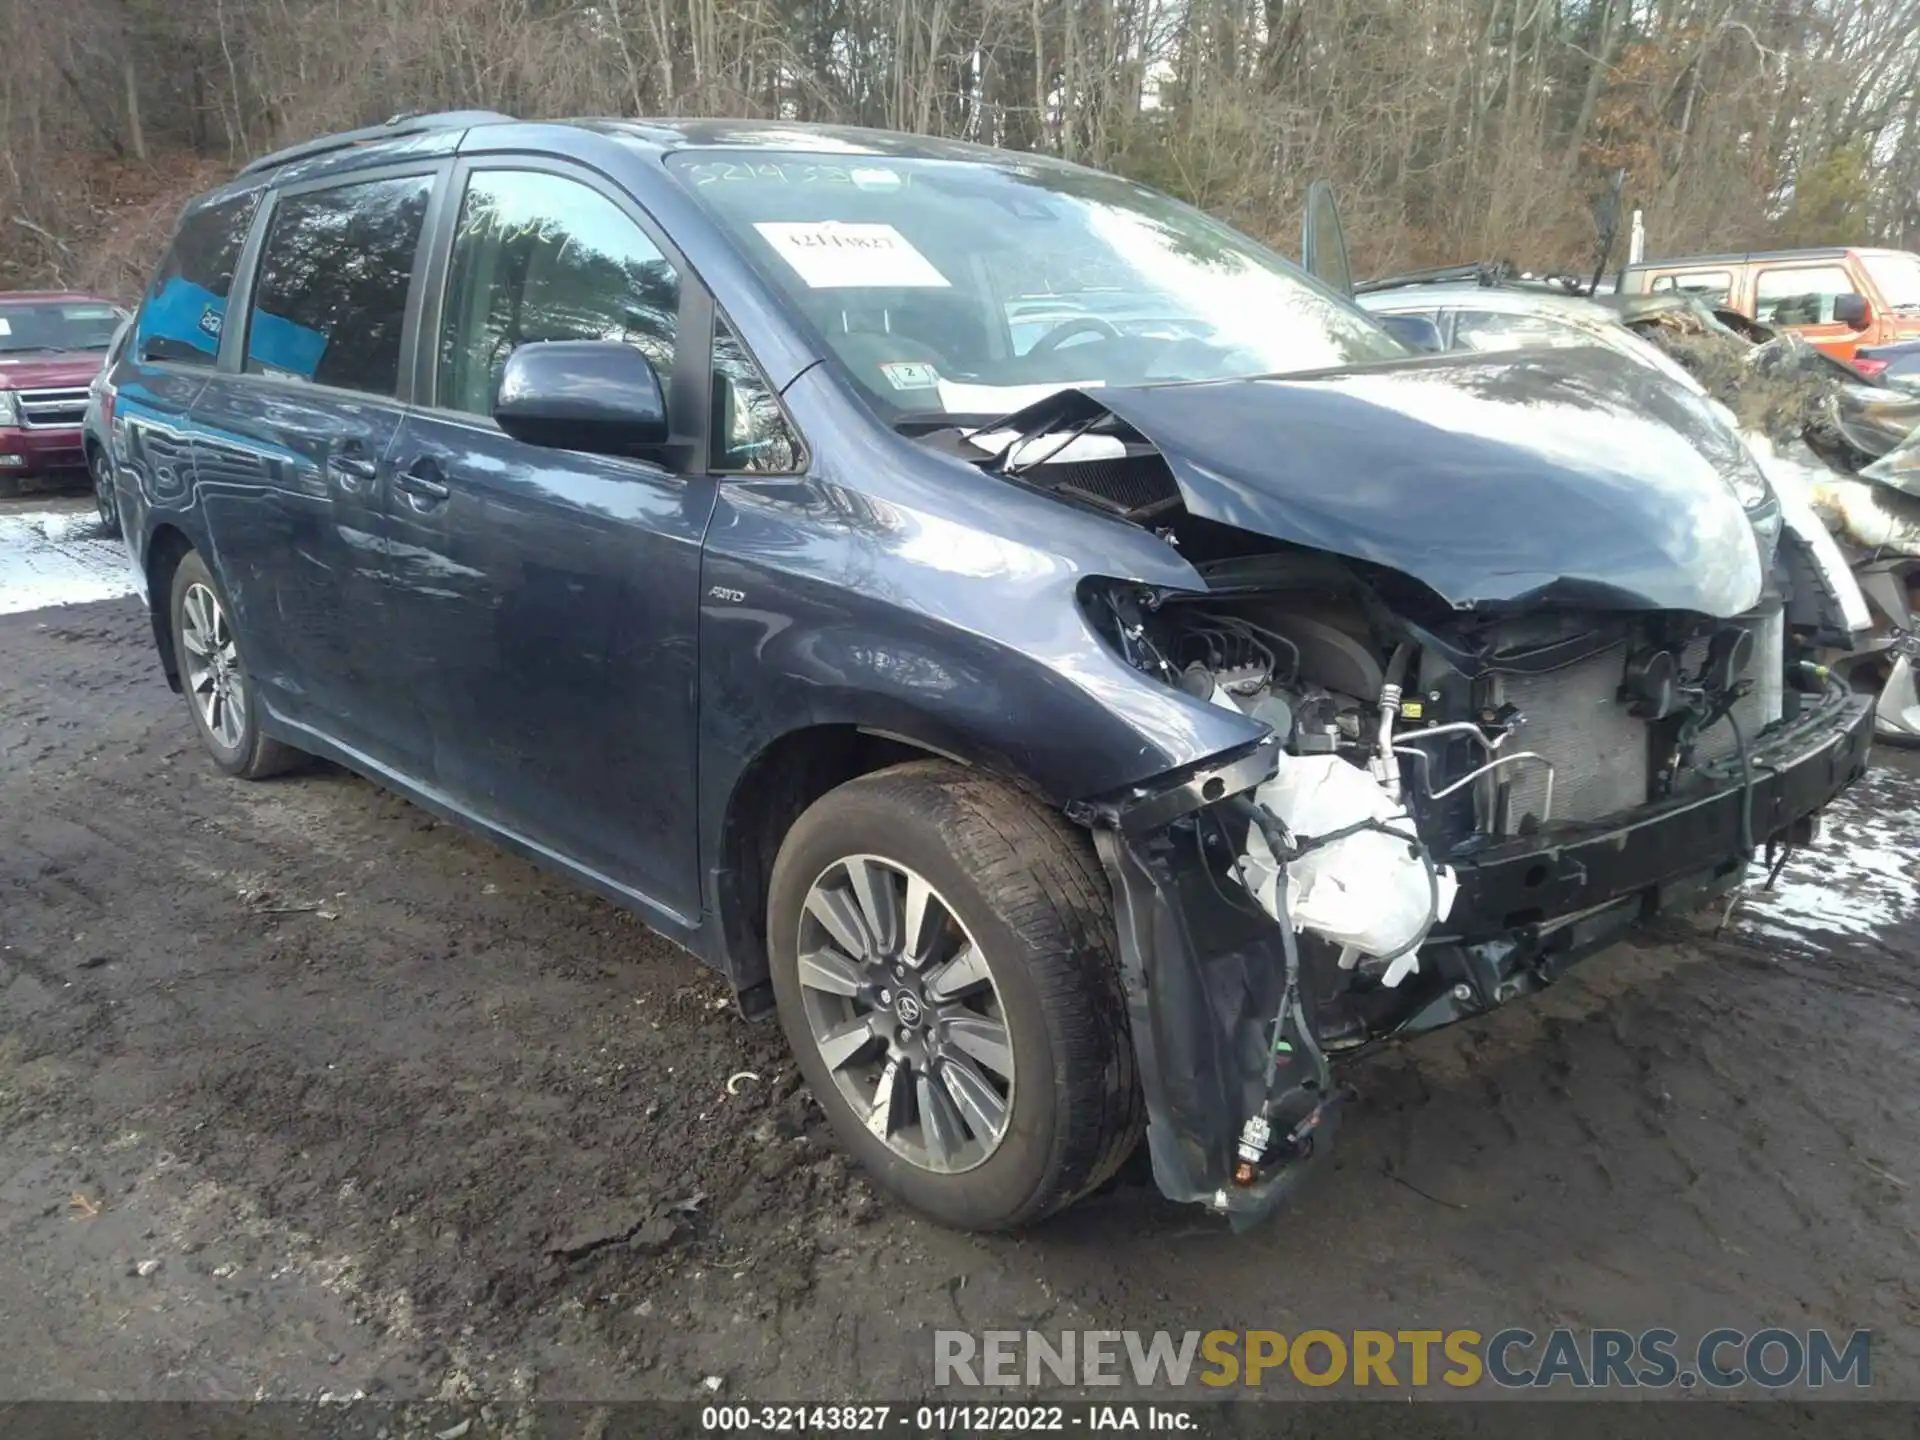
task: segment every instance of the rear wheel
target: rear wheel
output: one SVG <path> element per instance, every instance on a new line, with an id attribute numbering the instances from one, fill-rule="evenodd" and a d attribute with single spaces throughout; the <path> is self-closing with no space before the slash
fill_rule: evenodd
<path id="1" fill-rule="evenodd" d="M 95 449 L 89 460 L 89 469 L 96 506 L 103 531 L 108 537 L 118 536 L 121 532 L 112 465 L 103 449 Z"/>
<path id="2" fill-rule="evenodd" d="M 1067 1205 L 1113 1176 L 1137 1143 L 1143 1119 L 1118 979 L 1108 888 L 1084 834 L 1013 788 L 939 762 L 924 761 L 857 779 L 823 797 L 793 826 L 774 865 L 769 908 L 769 947 L 777 1009 L 804 1076 L 845 1147 L 893 1194 L 943 1222 L 971 1230 L 1025 1225 Z"/>
<path id="3" fill-rule="evenodd" d="M 242 778 L 259 779 L 290 769 L 305 759 L 300 752 L 266 736 L 261 727 L 255 688 L 246 668 L 230 618 L 230 608 L 217 582 L 197 553 L 189 551 L 175 570 L 170 599 L 173 642 L 182 686 L 205 747 L 223 772 Z"/>

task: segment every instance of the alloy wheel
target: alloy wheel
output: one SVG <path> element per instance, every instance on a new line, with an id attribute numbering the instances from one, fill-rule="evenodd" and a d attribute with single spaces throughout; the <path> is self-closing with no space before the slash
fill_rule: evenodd
<path id="1" fill-rule="evenodd" d="M 181 636 L 188 692 L 209 732 L 224 749 L 235 750 L 240 746 L 246 723 L 248 697 L 235 641 L 220 600 L 206 584 L 192 583 L 183 594 Z"/>
<path id="2" fill-rule="evenodd" d="M 815 880 L 804 901 L 797 946 L 800 993 L 814 1044 L 855 1116 L 898 1156 L 921 1169 L 948 1174 L 971 1170 L 992 1155 L 1005 1137 L 1014 1099 L 1014 1058 L 1001 995 L 987 957 L 938 891 L 922 876 L 899 862 L 858 854 L 835 862 Z"/>
<path id="3" fill-rule="evenodd" d="M 117 504 L 111 464 L 103 453 L 96 452 L 91 467 L 92 484 L 97 511 L 102 525 L 110 534 L 118 528 Z"/>

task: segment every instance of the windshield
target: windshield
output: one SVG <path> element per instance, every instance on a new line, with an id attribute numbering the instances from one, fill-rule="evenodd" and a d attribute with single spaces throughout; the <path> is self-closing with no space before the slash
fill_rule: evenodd
<path id="1" fill-rule="evenodd" d="M 0 304 L 0 354 L 28 352 L 106 350 L 125 314 L 106 302 L 72 301 L 47 301 L 27 303 Z"/>
<path id="2" fill-rule="evenodd" d="M 669 166 L 816 329 L 839 359 L 889 416 L 998 416 L 1063 389 L 1263 375 L 1406 357 L 1410 352 L 1357 309 L 1250 239 L 1190 207 L 1118 178 L 1052 164 L 687 151 L 669 157 Z"/>
<path id="3" fill-rule="evenodd" d="M 1886 305 L 1891 309 L 1908 313 L 1920 313 L 1920 256 L 1904 252 L 1863 255 L 1863 260 Z"/>

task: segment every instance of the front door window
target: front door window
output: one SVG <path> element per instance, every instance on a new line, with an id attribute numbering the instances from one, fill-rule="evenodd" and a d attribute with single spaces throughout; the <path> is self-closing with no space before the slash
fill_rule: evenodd
<path id="1" fill-rule="evenodd" d="M 1757 279 L 1755 318 L 1764 323 L 1782 327 L 1834 324 L 1834 302 L 1838 296 L 1855 293 L 1854 285 L 1843 266 L 1828 266 L 1766 269 L 1760 272 Z"/>
<path id="2" fill-rule="evenodd" d="M 644 231 L 609 199 L 576 180 L 540 172 L 501 170 L 474 173 L 465 196 L 453 252 L 442 324 L 437 402 L 442 407 L 489 416 L 505 362 L 514 349 L 529 342 L 569 340 L 616 341 L 633 345 L 648 357 L 666 388 L 674 370 L 681 278 Z"/>

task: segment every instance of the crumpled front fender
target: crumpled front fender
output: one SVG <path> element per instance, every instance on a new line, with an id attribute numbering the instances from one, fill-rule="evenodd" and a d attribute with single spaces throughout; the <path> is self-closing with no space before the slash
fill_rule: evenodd
<path id="1" fill-rule="evenodd" d="M 1237 1228 L 1254 1223 L 1289 1195 L 1331 1141 L 1337 1102 L 1327 1063 L 1305 1017 L 1306 979 L 1295 940 L 1227 872 L 1246 830 L 1237 813 L 1277 766 L 1279 749 L 1272 741 L 1120 796 L 1073 807 L 1074 817 L 1090 825 L 1114 893 L 1123 985 L 1148 1117 L 1147 1140 L 1156 1183 L 1171 1200 L 1200 1203 L 1229 1215 Z M 1271 1134 L 1258 1161 L 1241 1151 L 1254 1116 L 1266 1121 Z"/>

